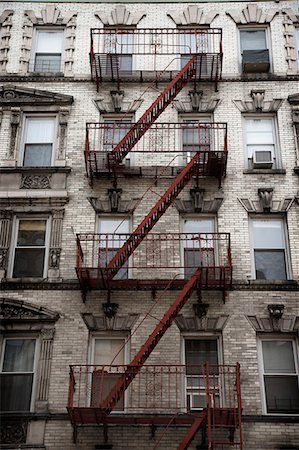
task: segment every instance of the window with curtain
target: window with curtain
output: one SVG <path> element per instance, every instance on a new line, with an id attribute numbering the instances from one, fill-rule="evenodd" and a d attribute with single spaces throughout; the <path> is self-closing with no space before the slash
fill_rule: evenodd
<path id="1" fill-rule="evenodd" d="M 252 222 L 252 228 L 253 248 L 255 272 L 256 279 L 273 280 L 285 280 L 288 278 L 287 261 L 287 257 L 284 221 L 281 219 L 254 219 Z"/>
<path id="2" fill-rule="evenodd" d="M 113 338 L 108 338 L 102 337 L 100 338 L 94 338 L 93 345 L 93 364 L 97 366 L 92 374 L 91 406 L 99 406 L 105 399 L 123 372 L 123 366 L 125 363 L 125 337 Z M 124 407 L 124 395 L 115 407 L 114 411 L 123 411 Z"/>
<path id="3" fill-rule="evenodd" d="M 105 268 L 109 263 L 114 255 L 115 255 L 119 248 L 121 248 L 128 238 L 130 231 L 130 220 L 125 218 L 112 218 L 100 217 L 98 221 L 98 231 L 100 234 L 99 259 L 98 266 L 101 268 Z M 115 276 L 114 279 L 128 279 L 128 263 L 125 263 Z"/>
<path id="4" fill-rule="evenodd" d="M 215 264 L 215 245 L 212 232 L 213 234 L 215 231 L 215 223 L 213 218 L 191 219 L 183 219 L 183 241 L 184 263 L 184 274 L 185 278 L 190 278 L 192 274 L 196 271 L 198 267 L 213 267 Z"/>
<path id="5" fill-rule="evenodd" d="M 16 235 L 14 247 L 12 278 L 35 277 L 43 277 L 45 272 L 47 236 L 47 220 L 35 219 L 17 219 L 16 224 Z"/>
<path id="6" fill-rule="evenodd" d="M 36 35 L 36 42 L 34 58 L 34 72 L 50 72 L 54 73 L 62 71 L 62 61 L 64 38 L 64 34 L 63 30 L 58 31 L 50 30 L 37 30 Z"/>
<path id="7" fill-rule="evenodd" d="M 27 117 L 25 121 L 25 125 L 23 143 L 22 160 L 21 162 L 24 167 L 46 167 L 52 165 L 55 130 L 56 126 L 56 117 Z"/>
<path id="8" fill-rule="evenodd" d="M 246 146 L 246 153 L 248 164 L 248 168 L 277 168 L 279 165 L 277 155 L 278 148 L 275 137 L 276 134 L 275 129 L 275 123 L 273 118 L 245 118 Z"/>
<path id="9" fill-rule="evenodd" d="M 186 338 L 184 341 L 185 361 L 186 367 L 186 383 L 187 405 L 188 409 L 197 409 L 206 407 L 206 380 L 204 374 L 204 364 L 209 364 L 210 382 L 210 388 L 215 390 L 215 398 L 219 398 L 218 384 L 219 373 L 217 365 L 219 364 L 218 347 L 218 343 L 217 339 L 192 339 Z"/>
<path id="10" fill-rule="evenodd" d="M 19 412 L 30 411 L 33 392 L 33 386 L 35 370 L 36 339 L 27 339 L 19 338 L 13 339 L 5 338 L 4 340 L 0 380 L 1 378 L 1 411 L 12 411 Z"/>
<path id="11" fill-rule="evenodd" d="M 263 382 L 267 413 L 294 414 L 299 414 L 299 398 L 298 357 L 295 339 L 279 339 L 275 340 L 263 339 L 261 341 Z"/>

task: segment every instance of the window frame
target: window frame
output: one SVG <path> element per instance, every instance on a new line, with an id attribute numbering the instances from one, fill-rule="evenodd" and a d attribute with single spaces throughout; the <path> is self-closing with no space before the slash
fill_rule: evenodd
<path id="1" fill-rule="evenodd" d="M 289 241 L 288 236 L 289 236 L 287 224 L 287 217 L 282 216 L 280 215 L 271 217 L 266 215 L 259 215 L 257 216 L 249 216 L 249 230 L 250 246 L 251 262 L 252 280 L 259 281 L 256 277 L 255 259 L 254 252 L 255 248 L 254 245 L 254 241 L 253 222 L 256 220 L 279 221 L 281 222 L 282 226 L 281 226 L 283 241 L 284 245 L 285 259 L 286 280 L 281 281 L 287 281 L 292 279 L 292 274 L 291 259 Z M 271 282 L 274 279 L 267 279 L 263 281 Z M 273 250 L 280 248 L 273 248 Z"/>
<path id="2" fill-rule="evenodd" d="M 272 335 L 266 334 L 263 336 L 259 335 L 257 339 L 258 359 L 259 374 L 260 382 L 261 393 L 262 407 L 262 413 L 265 415 L 271 415 L 278 416 L 276 415 L 284 416 L 288 416 L 292 415 L 297 417 L 299 414 L 292 412 L 288 413 L 274 412 L 267 412 L 267 405 L 265 385 L 264 378 L 265 373 L 264 368 L 263 354 L 262 341 L 292 341 L 293 354 L 295 366 L 296 373 L 298 380 L 298 390 L 299 388 L 299 364 L 298 360 L 299 354 L 299 346 L 297 341 L 296 336 L 292 336 L 284 334 L 278 335 Z M 284 373 L 281 373 L 280 376 L 284 376 Z M 285 376 L 289 376 L 289 374 L 285 374 Z"/>
<path id="3" fill-rule="evenodd" d="M 238 40 L 238 64 L 240 73 L 243 74 L 242 61 L 243 54 L 242 50 L 241 41 L 241 31 L 257 31 L 264 30 L 265 32 L 265 37 L 267 49 L 269 52 L 269 61 L 270 65 L 269 72 L 271 73 L 273 70 L 273 61 L 271 45 L 271 36 L 270 29 L 269 25 L 265 24 L 264 26 L 263 24 L 257 25 L 253 24 L 249 24 L 247 25 L 240 25 L 237 27 L 238 33 L 237 32 Z"/>
<path id="4" fill-rule="evenodd" d="M 24 215 L 16 214 L 13 219 L 12 233 L 11 246 L 9 257 L 8 274 L 8 278 L 16 280 L 21 278 L 14 278 L 13 275 L 14 266 L 15 258 L 15 251 L 17 247 L 17 242 L 19 227 L 19 222 L 22 220 L 42 220 L 46 221 L 45 244 L 45 252 L 43 273 L 43 277 L 29 277 L 30 278 L 41 279 L 47 278 L 47 274 L 49 263 L 50 238 L 51 228 L 51 217 L 49 214 L 41 215 L 34 214 L 32 217 L 28 214 Z M 28 277 L 23 277 L 20 279 L 27 279 Z"/>
<path id="5" fill-rule="evenodd" d="M 64 67 L 65 45 L 65 40 L 66 36 L 64 27 L 46 27 L 38 26 L 34 28 L 33 35 L 33 42 L 30 63 L 31 68 L 30 72 L 37 74 L 47 74 L 47 75 L 51 74 L 54 76 L 58 73 L 64 73 Z M 60 66 L 60 71 L 46 71 L 42 72 L 34 70 L 38 43 L 38 35 L 43 32 L 53 33 L 62 32 L 62 46 Z"/>
<path id="6" fill-rule="evenodd" d="M 137 34 L 137 42 L 138 40 L 138 34 L 133 32 L 137 30 L 137 28 L 135 25 L 129 26 L 131 25 L 123 25 L 119 26 L 111 25 L 107 25 L 103 28 L 108 31 L 115 31 L 114 35 L 119 34 L 129 35 L 131 30 L 132 39 L 132 43 L 128 44 L 132 47 L 132 53 L 123 53 L 123 55 L 131 56 L 131 68 L 128 70 L 120 69 L 118 70 L 122 73 L 124 70 L 124 74 L 131 75 L 136 69 L 136 55 L 134 51 L 135 43 L 136 39 L 135 35 Z M 121 55 L 121 53 L 116 53 L 112 47 L 115 44 L 115 50 L 117 50 L 117 45 L 122 45 L 115 43 L 106 43 L 105 35 L 104 33 L 103 48 L 103 53 L 113 55 Z M 113 36 L 112 32 L 110 34 L 109 36 Z M 126 31 L 126 33 L 122 33 L 122 31 Z M 110 45 L 112 46 L 109 50 Z"/>
<path id="7" fill-rule="evenodd" d="M 180 114 L 179 117 L 179 123 L 183 124 L 186 123 L 190 122 L 207 123 L 213 123 L 213 115 L 211 114 L 206 113 L 200 114 L 201 113 L 195 114 L 190 114 L 186 113 L 184 114 Z M 179 159 L 179 165 L 185 165 L 189 162 L 191 158 L 189 154 L 191 152 L 184 152 L 184 135 L 183 130 L 184 129 L 180 130 L 179 129 L 180 135 L 176 137 L 178 142 L 180 143 L 180 146 L 182 151 L 182 155 Z M 212 138 L 210 144 L 209 142 L 210 150 L 213 145 L 213 135 L 212 133 L 211 138 Z"/>
<path id="8" fill-rule="evenodd" d="M 182 364 L 186 366 L 186 361 L 185 340 L 215 340 L 217 345 L 218 366 L 223 364 L 223 351 L 222 336 L 219 334 L 208 333 L 204 334 L 190 334 L 187 332 L 181 334 L 181 358 Z M 182 405 L 185 405 L 185 409 L 187 412 L 187 384 L 186 375 L 182 375 Z M 197 411 L 202 410 L 205 408 L 190 408 L 191 411 Z M 220 394 L 219 398 L 220 400 L 220 405 L 224 402 Z"/>
<path id="9" fill-rule="evenodd" d="M 30 406 L 28 411 L 22 411 L 25 412 L 34 412 L 35 408 L 35 401 L 37 392 L 38 378 L 39 361 L 40 353 L 40 339 L 38 334 L 34 333 L 30 334 L 22 334 L 18 335 L 14 334 L 10 336 L 9 334 L 4 334 L 1 347 L 0 372 L 1 374 L 6 373 L 12 374 L 15 373 L 22 373 L 20 372 L 3 372 L 3 366 L 6 343 L 7 340 L 21 340 L 30 339 L 30 340 L 34 339 L 35 341 L 34 357 L 33 366 L 33 372 L 22 372 L 25 373 L 33 373 L 33 378 L 31 391 L 31 395 Z M 11 412 L 23 412 L 21 411 L 8 411 Z"/>
<path id="10" fill-rule="evenodd" d="M 247 147 L 247 127 L 246 122 L 249 120 L 267 120 L 271 119 L 272 127 L 272 132 L 274 140 L 274 151 L 272 157 L 273 161 L 273 165 L 271 169 L 265 169 L 268 170 L 273 170 L 282 169 L 282 159 L 280 141 L 279 137 L 278 120 L 276 115 L 270 114 L 259 114 L 250 113 L 242 115 L 242 120 L 243 124 L 242 128 L 243 132 L 244 165 L 245 169 L 250 170 L 266 170 L 262 168 L 254 168 L 252 161 L 250 166 Z M 250 159 L 253 161 L 253 158 Z"/>
<path id="11" fill-rule="evenodd" d="M 131 121 L 127 123 L 133 125 L 134 123 L 134 114 L 127 114 L 121 113 L 123 114 L 103 114 L 102 117 L 102 123 L 105 124 L 113 124 L 124 121 L 125 120 Z M 129 168 L 134 166 L 134 151 L 132 151 L 127 154 L 123 161 L 124 164 L 129 167 Z M 104 134 L 106 133 L 103 133 L 103 147 L 104 145 Z"/>
<path id="12" fill-rule="evenodd" d="M 21 138 L 19 148 L 18 167 L 32 167 L 41 169 L 45 169 L 48 167 L 53 167 L 55 166 L 57 146 L 58 126 L 58 114 L 24 114 L 22 122 L 22 126 Z M 27 136 L 28 125 L 31 119 L 42 119 L 46 120 L 50 119 L 54 119 L 53 139 L 52 143 L 52 147 L 51 162 L 50 166 L 24 166 L 25 149 L 25 145 L 29 143 L 26 142 Z"/>
<path id="13" fill-rule="evenodd" d="M 129 335 L 124 332 L 118 332 L 111 334 L 107 334 L 109 333 L 102 331 L 104 332 L 98 332 L 90 334 L 89 346 L 88 359 L 91 365 L 95 365 L 95 341 L 103 339 L 110 340 L 123 340 L 124 348 L 123 346 L 124 352 L 124 365 L 127 365 L 129 363 L 130 353 L 130 340 L 128 339 Z M 111 414 L 126 414 L 127 410 L 129 397 L 128 392 L 129 387 L 124 394 L 124 406 L 123 410 L 113 410 Z M 92 403 L 91 402 L 91 389 L 89 392 L 88 404 Z M 91 377 L 93 376 L 91 372 L 89 382 L 91 387 L 92 380 Z"/>

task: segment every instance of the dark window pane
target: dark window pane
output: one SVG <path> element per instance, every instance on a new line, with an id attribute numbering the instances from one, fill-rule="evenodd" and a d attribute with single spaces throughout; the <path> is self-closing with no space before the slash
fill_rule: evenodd
<path id="1" fill-rule="evenodd" d="M 282 248 L 282 250 L 254 250 L 255 261 L 256 279 L 275 280 L 273 279 L 282 280 L 287 280 L 286 267 L 285 256 L 285 252 Z"/>
<path id="2" fill-rule="evenodd" d="M 91 407 L 99 407 L 103 401 L 104 401 L 115 384 L 121 376 L 121 374 L 116 374 L 99 371 L 92 374 L 91 400 Z M 114 408 L 114 411 L 120 411 L 124 409 L 124 396 L 119 400 L 119 401 Z"/>
<path id="3" fill-rule="evenodd" d="M 35 60 L 34 69 L 35 72 L 60 72 L 61 70 L 61 54 L 39 53 L 38 52 L 35 56 Z"/>
<path id="4" fill-rule="evenodd" d="M 1 411 L 29 411 L 30 407 L 32 388 L 33 374 L 25 374 L 27 375 L 19 374 L 1 374 L 1 399 L 0 403 L 1 407 Z"/>
<path id="5" fill-rule="evenodd" d="M 198 267 L 213 267 L 215 264 L 215 253 L 213 248 L 202 248 L 200 249 L 185 249 L 184 254 L 184 270 L 185 278 L 190 278 L 195 271 L 196 271 Z"/>
<path id="6" fill-rule="evenodd" d="M 33 371 L 34 356 L 35 348 L 35 339 L 7 339 L 6 342 L 2 372 L 22 372 Z"/>
<path id="7" fill-rule="evenodd" d="M 265 30 L 243 30 L 240 32 L 241 44 L 241 51 L 246 50 L 262 50 L 267 49 Z"/>
<path id="8" fill-rule="evenodd" d="M 299 413 L 299 397 L 298 376 L 264 376 L 265 384 L 266 398 L 267 406 L 267 410 L 270 414 L 272 412 L 289 413 Z"/>
<path id="9" fill-rule="evenodd" d="M 187 365 L 196 365 L 203 364 L 207 363 L 213 365 L 218 365 L 218 361 L 217 340 L 193 340 L 185 339 L 185 357 Z M 192 367 L 187 368 L 187 374 L 198 373 L 198 371 L 196 368 L 192 369 Z M 217 368 L 210 368 L 210 373 L 217 373 Z"/>
<path id="10" fill-rule="evenodd" d="M 132 70 L 132 55 L 122 55 L 120 56 L 119 57 L 119 69 L 120 71 L 131 72 Z"/>
<path id="11" fill-rule="evenodd" d="M 27 167 L 42 167 L 51 165 L 52 155 L 52 144 L 26 144 L 24 151 L 24 160 L 23 165 Z"/>
<path id="12" fill-rule="evenodd" d="M 18 247 L 29 246 L 41 246 L 45 245 L 46 222 L 45 220 L 41 221 L 37 220 L 29 221 L 31 220 L 20 220 L 19 225 L 17 244 Z"/>
<path id="13" fill-rule="evenodd" d="M 99 264 L 100 268 L 105 268 L 111 260 L 114 255 L 116 254 L 117 250 L 115 249 L 112 250 L 108 249 L 101 249 L 100 247 L 99 252 Z M 118 280 L 124 279 L 128 279 L 128 263 L 126 262 L 123 266 L 118 272 L 113 279 Z"/>
<path id="14" fill-rule="evenodd" d="M 13 278 L 32 277 L 43 277 L 45 251 L 46 249 L 34 248 L 16 248 L 15 252 L 15 256 L 13 274 Z"/>

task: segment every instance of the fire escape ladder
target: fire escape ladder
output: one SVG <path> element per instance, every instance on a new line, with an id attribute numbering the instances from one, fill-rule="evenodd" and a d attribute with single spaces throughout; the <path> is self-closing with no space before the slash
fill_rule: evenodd
<path id="1" fill-rule="evenodd" d="M 206 411 L 202 411 L 202 413 L 197 417 L 195 419 L 191 426 L 180 443 L 177 449 L 178 450 L 183 450 L 187 449 L 193 440 L 195 436 L 199 429 L 203 426 L 205 426 L 206 416 Z"/>
<path id="2" fill-rule="evenodd" d="M 102 411 L 106 414 L 110 413 L 124 394 L 125 391 L 140 371 L 143 365 L 157 345 L 160 340 L 168 329 L 195 289 L 200 289 L 201 270 L 199 267 L 196 271 L 186 283 L 174 301 L 161 320 L 156 326 L 154 330 L 140 349 L 134 358 L 125 370 L 114 386 L 101 406 Z"/>
<path id="3" fill-rule="evenodd" d="M 186 165 L 167 190 L 161 197 L 124 244 L 116 253 L 109 263 L 106 268 L 108 278 L 110 279 L 114 277 L 123 265 L 129 258 L 134 251 L 151 230 L 186 185 L 197 172 L 199 167 L 200 152 L 196 152 L 187 165 Z"/>
<path id="4" fill-rule="evenodd" d="M 109 155 L 109 163 L 113 166 L 121 163 L 126 156 L 166 108 L 189 81 L 196 75 L 197 69 L 197 58 L 201 57 L 198 55 L 194 55 L 190 59 L 170 83 L 166 87 L 153 103 L 135 124 L 131 128 L 128 132 L 111 152 Z"/>

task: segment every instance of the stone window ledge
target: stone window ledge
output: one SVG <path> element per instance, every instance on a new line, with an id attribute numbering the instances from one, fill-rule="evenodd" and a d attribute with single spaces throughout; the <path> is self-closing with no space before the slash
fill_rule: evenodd
<path id="1" fill-rule="evenodd" d="M 0 173 L 19 173 L 30 174 L 51 173 L 68 173 L 72 172 L 70 167 L 61 166 L 53 167 L 55 166 L 47 167 L 25 167 L 19 166 L 17 167 L 0 167 Z"/>
<path id="2" fill-rule="evenodd" d="M 284 169 L 245 169 L 244 171 L 243 169 L 243 174 L 256 174 L 254 175 L 267 174 L 273 175 L 277 174 L 280 175 L 284 175 L 286 174 L 286 170 Z"/>

